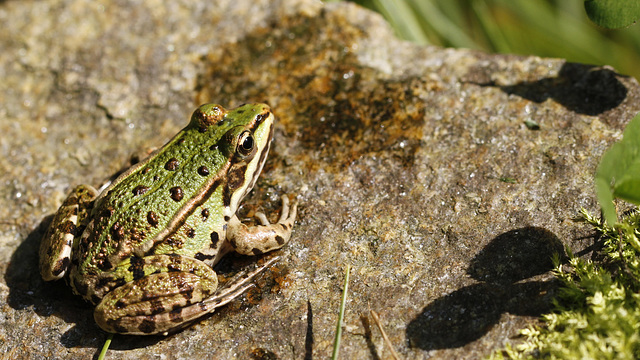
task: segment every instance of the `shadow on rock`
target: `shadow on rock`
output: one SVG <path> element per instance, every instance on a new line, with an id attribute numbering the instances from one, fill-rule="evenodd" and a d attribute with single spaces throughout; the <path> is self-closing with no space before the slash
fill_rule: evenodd
<path id="1" fill-rule="evenodd" d="M 562 105 L 569 110 L 576 113 L 595 116 L 616 107 L 626 98 L 627 89 L 618 79 L 619 74 L 609 68 L 573 63 L 564 63 L 557 77 L 541 79 L 537 81 L 523 82 L 512 85 L 499 87 L 507 94 L 513 94 L 540 104 L 550 98 Z M 492 83 L 479 85 L 486 86 L 496 86 Z"/>
<path id="2" fill-rule="evenodd" d="M 497 323 L 503 313 L 526 316 L 539 316 L 551 309 L 550 302 L 552 291 L 558 284 L 554 281 L 538 281 L 518 282 L 534 276 L 542 274 L 552 269 L 553 265 L 551 259 L 554 254 L 564 255 L 564 249 L 559 239 L 548 230 L 535 227 L 526 227 L 502 234 L 492 240 L 471 262 L 467 273 L 480 283 L 465 287 L 432 302 L 408 325 L 407 336 L 411 346 L 427 350 L 461 347 L 483 336 Z"/>
<path id="3" fill-rule="evenodd" d="M 5 281 L 9 288 L 8 303 L 14 309 L 21 310 L 31 307 L 41 317 L 57 316 L 66 322 L 74 325 L 63 333 L 53 336 L 60 336 L 60 342 L 66 347 L 93 347 L 100 349 L 106 336 L 104 332 L 98 328 L 93 319 L 93 306 L 73 294 L 70 287 L 63 280 L 52 282 L 44 282 L 40 276 L 39 269 L 38 249 L 42 238 L 53 217 L 48 216 L 34 229 L 18 247 L 13 254 L 5 275 Z M 113 349 L 126 349 L 144 347 L 159 341 L 165 337 L 159 336 L 151 336 L 147 337 L 131 336 L 127 337 L 121 336 L 121 341 L 113 345 Z"/>
<path id="4" fill-rule="evenodd" d="M 44 282 L 40 276 L 39 269 L 38 249 L 42 238 L 53 217 L 48 216 L 36 227 L 18 247 L 13 254 L 5 275 L 5 280 L 9 288 L 8 304 L 17 311 L 30 307 L 39 315 L 43 317 L 56 316 L 68 323 L 76 324 L 71 328 L 61 335 L 61 342 L 65 347 L 88 346 L 101 346 L 96 342 L 95 331 L 97 327 L 93 321 L 93 314 L 92 307 L 78 297 L 73 295 L 70 288 L 66 286 L 65 281 Z M 94 334 L 89 339 L 86 334 Z M 78 339 L 78 341 L 69 341 L 69 339 Z"/>

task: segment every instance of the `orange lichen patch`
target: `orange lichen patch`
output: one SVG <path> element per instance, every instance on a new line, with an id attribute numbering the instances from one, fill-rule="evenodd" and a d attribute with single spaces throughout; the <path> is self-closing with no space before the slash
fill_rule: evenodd
<path id="1" fill-rule="evenodd" d="M 205 61 L 208 70 L 198 81 L 197 102 L 218 101 L 224 104 L 240 98 L 247 102 L 258 101 L 268 102 L 277 118 L 277 126 L 281 127 L 305 148 L 313 151 L 290 154 L 289 158 L 307 164 L 308 170 L 313 171 L 317 165 L 316 158 L 338 159 L 331 170 L 336 171 L 365 155 L 372 155 L 393 148 L 407 166 L 413 164 L 413 156 L 423 134 L 426 95 L 442 86 L 437 79 L 412 79 L 407 87 L 407 81 L 389 80 L 379 71 L 362 65 L 350 49 L 357 48 L 362 38 L 362 30 L 345 22 L 343 17 L 328 12 L 311 18 L 299 17 L 287 19 L 288 23 L 275 25 L 253 33 L 249 38 L 208 55 Z M 370 86 L 376 82 L 381 86 Z"/>

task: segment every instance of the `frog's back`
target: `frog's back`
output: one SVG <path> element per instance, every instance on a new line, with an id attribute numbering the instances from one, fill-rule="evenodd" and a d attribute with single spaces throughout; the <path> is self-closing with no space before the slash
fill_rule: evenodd
<path id="1" fill-rule="evenodd" d="M 247 123 L 256 115 L 248 113 L 246 119 L 234 117 L 233 121 L 226 121 L 222 115 L 219 119 L 204 119 L 210 122 L 207 127 L 202 125 L 202 119 L 193 119 L 199 114 L 195 111 L 191 123 L 162 148 L 120 176 L 97 200 L 86 232 L 79 241 L 77 254 L 83 257 L 76 259 L 80 273 L 91 274 L 112 269 L 123 259 L 134 253 L 140 256 L 150 253 L 160 253 L 173 252 L 193 256 L 200 245 L 187 240 L 204 231 L 210 233 L 223 226 L 223 194 L 226 183 L 226 171 L 232 162 L 224 147 L 224 134 L 233 127 Z"/>

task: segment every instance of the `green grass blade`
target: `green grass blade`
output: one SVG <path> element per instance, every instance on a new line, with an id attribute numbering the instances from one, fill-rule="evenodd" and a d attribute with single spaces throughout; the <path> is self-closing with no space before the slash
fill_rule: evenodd
<path id="1" fill-rule="evenodd" d="M 499 25 L 493 16 L 490 9 L 484 0 L 475 0 L 471 2 L 472 8 L 482 27 L 487 38 L 498 52 L 505 53 L 513 52 L 513 50 L 503 33 Z"/>
<path id="2" fill-rule="evenodd" d="M 475 48 L 479 48 L 476 44 L 473 39 L 468 36 L 459 25 L 455 23 L 434 4 L 433 1 L 423 0 L 413 0 L 411 3 L 424 24 L 432 28 L 438 37 L 442 38 L 444 43 L 454 47 Z"/>
<path id="3" fill-rule="evenodd" d="M 420 22 L 412 8 L 408 5 L 406 1 L 400 0 L 372 0 L 372 4 L 386 17 L 401 38 L 413 41 L 419 44 L 428 44 L 429 41 L 420 25 Z"/>
<path id="4" fill-rule="evenodd" d="M 337 360 L 338 358 L 340 344 L 342 329 L 344 314 L 345 306 L 347 297 L 349 277 L 350 271 L 350 265 L 347 265 L 345 277 L 342 297 L 340 307 L 339 314 L 334 342 L 333 354 L 331 360 Z"/>
<path id="5" fill-rule="evenodd" d="M 106 339 L 102 349 L 98 357 L 98 360 L 104 360 L 106 355 L 106 353 L 114 336 L 114 334 L 113 333 L 109 333 L 107 339 Z"/>

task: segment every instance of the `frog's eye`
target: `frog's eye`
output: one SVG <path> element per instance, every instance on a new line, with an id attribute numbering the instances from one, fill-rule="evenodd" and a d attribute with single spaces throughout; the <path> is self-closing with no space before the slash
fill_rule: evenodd
<path id="1" fill-rule="evenodd" d="M 244 131 L 240 136 L 238 140 L 236 151 L 243 157 L 249 157 L 255 154 L 255 143 L 254 139 L 252 135 L 249 131 Z"/>

